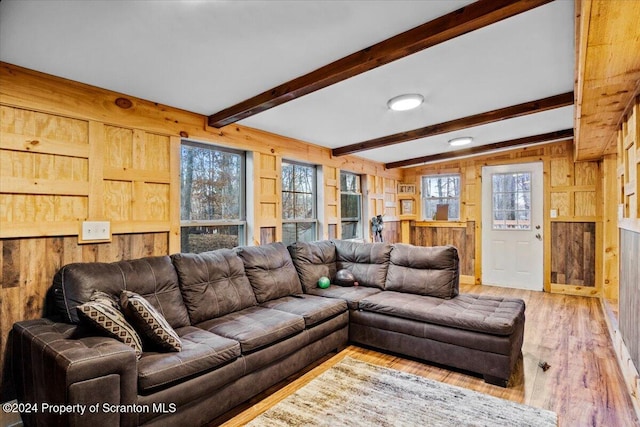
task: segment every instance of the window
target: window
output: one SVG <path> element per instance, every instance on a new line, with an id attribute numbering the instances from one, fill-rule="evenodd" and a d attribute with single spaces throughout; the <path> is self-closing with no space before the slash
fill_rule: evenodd
<path id="1" fill-rule="evenodd" d="M 184 141 L 181 148 L 181 251 L 198 253 L 223 248 L 231 248 L 244 244 L 245 222 L 245 198 L 244 194 L 245 158 L 244 153 L 208 145 Z"/>
<path id="2" fill-rule="evenodd" d="M 296 241 L 312 241 L 317 239 L 316 229 L 317 225 L 316 212 L 316 168 L 313 166 L 290 162 L 282 162 L 282 181 L 283 243 L 290 244 Z"/>
<path id="3" fill-rule="evenodd" d="M 452 174 L 450 175 L 438 175 L 422 176 L 422 183 L 423 218 L 427 220 L 435 219 L 436 212 L 439 204 L 448 206 L 448 219 L 453 220 L 460 220 L 460 174 Z"/>
<path id="4" fill-rule="evenodd" d="M 527 172 L 520 172 L 518 173 L 505 173 L 492 175 L 492 193 L 493 197 L 492 210 L 492 228 L 495 230 L 505 229 L 518 230 L 531 230 L 531 173 Z"/>
<path id="5" fill-rule="evenodd" d="M 341 239 L 354 239 L 361 238 L 362 231 L 361 216 L 361 204 L 362 198 L 360 182 L 360 176 L 349 172 L 341 172 L 340 177 L 341 201 L 341 224 L 342 228 Z"/>

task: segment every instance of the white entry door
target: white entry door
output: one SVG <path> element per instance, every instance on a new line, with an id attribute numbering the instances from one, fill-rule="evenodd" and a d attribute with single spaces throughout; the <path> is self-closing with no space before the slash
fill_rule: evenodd
<path id="1" fill-rule="evenodd" d="M 483 167 L 482 173 L 482 284 L 543 291 L 543 167 L 541 162 L 521 164 Z"/>

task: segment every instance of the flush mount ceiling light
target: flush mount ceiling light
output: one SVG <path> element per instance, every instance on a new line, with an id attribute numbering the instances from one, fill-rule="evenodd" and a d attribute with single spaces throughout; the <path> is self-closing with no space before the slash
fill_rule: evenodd
<path id="1" fill-rule="evenodd" d="M 410 110 L 416 108 L 422 104 L 424 100 L 423 96 L 419 94 L 403 94 L 395 97 L 389 100 L 387 104 L 389 109 L 396 111 L 405 111 Z"/>
<path id="2" fill-rule="evenodd" d="M 470 144 L 473 140 L 473 138 L 471 137 L 459 137 L 461 138 L 457 138 L 449 140 L 448 142 L 450 146 L 462 146 Z"/>

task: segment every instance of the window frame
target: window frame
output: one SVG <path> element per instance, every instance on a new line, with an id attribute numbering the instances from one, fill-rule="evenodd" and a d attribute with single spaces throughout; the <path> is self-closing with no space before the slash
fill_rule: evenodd
<path id="1" fill-rule="evenodd" d="M 281 193 L 282 198 L 284 201 L 284 192 L 293 194 L 294 206 L 294 214 L 295 212 L 295 194 L 311 194 L 312 204 L 312 214 L 313 218 L 284 218 L 284 203 L 283 201 L 282 217 L 281 219 L 284 232 L 284 224 L 292 224 L 309 223 L 313 224 L 314 231 L 312 240 L 317 240 L 319 231 L 318 204 L 318 166 L 314 164 L 310 164 L 296 161 L 283 159 L 281 163 L 281 170 L 285 165 L 292 165 L 294 168 L 294 175 L 295 173 L 295 167 L 304 167 L 313 169 L 313 173 L 311 193 L 292 190 L 294 191 L 285 190 L 282 184 Z M 296 239 L 297 237 L 297 225 L 296 227 Z M 282 181 L 283 177 L 281 177 L 281 185 Z"/>
<path id="2" fill-rule="evenodd" d="M 460 221 L 462 217 L 462 173 L 453 172 L 452 173 L 438 174 L 422 175 L 420 180 L 421 188 L 421 203 L 422 219 L 425 221 L 435 221 L 434 217 L 435 212 L 429 217 L 427 214 L 427 202 L 435 200 L 453 200 L 457 201 L 458 211 L 458 217 L 453 217 L 449 216 L 447 221 Z M 456 196 L 428 197 L 426 196 L 427 192 L 425 188 L 425 181 L 431 179 L 439 179 L 446 178 L 456 178 L 458 181 L 458 190 Z"/>
<path id="3" fill-rule="evenodd" d="M 183 229 L 191 227 L 214 227 L 239 226 L 238 237 L 238 247 L 247 243 L 247 202 L 246 197 L 247 193 L 246 184 L 247 158 L 247 152 L 212 144 L 190 140 L 182 139 L 180 149 L 180 236 L 182 241 Z M 183 164 L 182 147 L 186 146 L 237 155 L 240 157 L 240 169 L 239 173 L 240 177 L 239 194 L 238 199 L 240 203 L 238 219 L 191 220 L 184 220 L 182 217 L 182 172 Z M 182 244 L 180 250 L 184 251 Z"/>

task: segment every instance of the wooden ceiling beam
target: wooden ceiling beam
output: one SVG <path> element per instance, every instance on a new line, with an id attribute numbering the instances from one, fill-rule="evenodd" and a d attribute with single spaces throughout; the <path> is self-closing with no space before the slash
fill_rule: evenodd
<path id="1" fill-rule="evenodd" d="M 553 0 L 480 0 L 469 5 L 335 61 L 309 73 L 289 81 L 214 114 L 208 116 L 208 126 L 219 128 L 259 113 L 297 98 L 347 79 L 459 36 L 548 3 Z"/>
<path id="2" fill-rule="evenodd" d="M 573 92 L 570 92 L 512 106 L 494 110 L 421 128 L 385 136 L 333 149 L 331 154 L 338 156 L 389 146 L 417 139 L 428 137 L 503 120 L 541 112 L 570 105 L 574 102 Z"/>
<path id="3" fill-rule="evenodd" d="M 386 169 L 390 169 L 437 161 L 448 160 L 456 158 L 482 154 L 496 150 L 534 144 L 561 140 L 573 138 L 574 133 L 572 129 L 564 129 L 566 130 L 557 131 L 505 141 L 470 148 L 462 149 L 451 152 L 441 153 L 433 155 L 419 157 L 385 164 Z"/>

